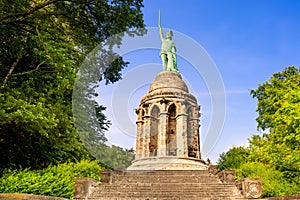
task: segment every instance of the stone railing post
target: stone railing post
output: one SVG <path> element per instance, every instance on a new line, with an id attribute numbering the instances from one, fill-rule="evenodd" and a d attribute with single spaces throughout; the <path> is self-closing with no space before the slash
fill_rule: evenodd
<path id="1" fill-rule="evenodd" d="M 218 173 L 217 166 L 216 165 L 212 165 L 210 164 L 208 169 L 210 174 L 213 175 L 217 175 Z"/>
<path id="2" fill-rule="evenodd" d="M 256 199 L 261 198 L 262 194 L 262 180 L 259 178 L 243 178 L 245 179 L 238 180 L 236 183 L 237 188 L 239 189 L 244 197 L 245 198 L 252 199 Z"/>
<path id="3" fill-rule="evenodd" d="M 84 200 L 88 199 L 89 195 L 91 194 L 93 190 L 98 184 L 98 182 L 93 179 L 89 178 L 79 178 L 75 179 L 75 187 L 74 196 L 74 200 Z"/>
<path id="4" fill-rule="evenodd" d="M 111 170 L 102 170 L 104 171 L 100 171 L 100 175 L 101 179 L 100 182 L 103 183 L 107 183 L 112 184 L 113 182 L 114 176 L 114 172 Z"/>
<path id="5" fill-rule="evenodd" d="M 224 170 L 222 171 L 218 174 L 218 175 L 220 179 L 223 183 L 234 183 L 236 178 L 236 171 L 234 170 Z"/>

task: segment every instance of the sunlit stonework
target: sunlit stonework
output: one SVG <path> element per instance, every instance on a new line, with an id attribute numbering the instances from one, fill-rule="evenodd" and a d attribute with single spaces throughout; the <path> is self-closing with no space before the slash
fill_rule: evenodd
<path id="1" fill-rule="evenodd" d="M 137 117 L 136 156 L 133 163 L 127 170 L 135 170 L 182 169 L 206 169 L 207 167 L 201 159 L 199 136 L 199 112 L 200 108 L 195 97 L 190 93 L 187 86 L 178 72 L 164 71 L 157 75 L 150 87 L 149 92 L 141 99 L 139 107 L 136 109 Z"/>

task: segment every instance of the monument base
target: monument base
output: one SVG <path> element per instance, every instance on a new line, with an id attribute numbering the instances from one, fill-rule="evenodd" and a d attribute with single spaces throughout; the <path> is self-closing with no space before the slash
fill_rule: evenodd
<path id="1" fill-rule="evenodd" d="M 151 157 L 143 158 L 136 160 L 133 161 L 131 166 L 127 167 L 127 171 L 144 170 L 206 170 L 208 169 L 208 165 L 202 160 L 193 158 L 185 158 L 173 156 L 170 156 L 166 157 Z"/>

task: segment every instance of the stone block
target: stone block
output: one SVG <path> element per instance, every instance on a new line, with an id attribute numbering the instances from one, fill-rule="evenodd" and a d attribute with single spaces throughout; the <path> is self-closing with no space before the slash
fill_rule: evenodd
<path id="1" fill-rule="evenodd" d="M 211 175 L 217 175 L 218 173 L 217 166 L 215 165 L 209 165 L 209 166 L 208 170 Z"/>
<path id="2" fill-rule="evenodd" d="M 256 199 L 261 198 L 262 194 L 262 180 L 259 178 L 245 178 L 236 182 L 236 185 L 237 187 L 241 192 L 244 197 L 245 198 L 252 199 Z"/>
<path id="3" fill-rule="evenodd" d="M 224 170 L 222 171 L 218 174 L 220 179 L 223 183 L 231 183 L 235 182 L 236 176 L 236 172 L 233 170 Z"/>
<path id="4" fill-rule="evenodd" d="M 102 170 L 104 171 L 100 171 L 101 183 L 107 183 L 111 184 L 113 183 L 114 175 L 115 177 L 114 172 L 115 171 L 109 170 Z"/>
<path id="5" fill-rule="evenodd" d="M 75 186 L 74 199 L 76 200 L 80 200 L 87 199 L 92 192 L 94 188 L 98 185 L 98 182 L 93 179 L 89 178 L 78 178 L 76 179 L 75 180 Z"/>

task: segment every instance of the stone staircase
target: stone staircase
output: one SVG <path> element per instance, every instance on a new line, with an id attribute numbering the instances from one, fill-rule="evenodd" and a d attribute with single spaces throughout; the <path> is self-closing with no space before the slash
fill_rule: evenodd
<path id="1" fill-rule="evenodd" d="M 105 183 L 96 184 L 90 193 L 87 199 L 100 200 L 173 200 L 177 199 L 184 200 L 197 200 L 195 199 L 209 200 L 244 199 L 239 190 L 236 188 L 235 183 L 222 183 L 219 178 L 215 175 L 210 174 L 208 170 L 163 170 L 161 171 L 128 171 L 116 173 L 108 180 L 103 180 Z"/>

